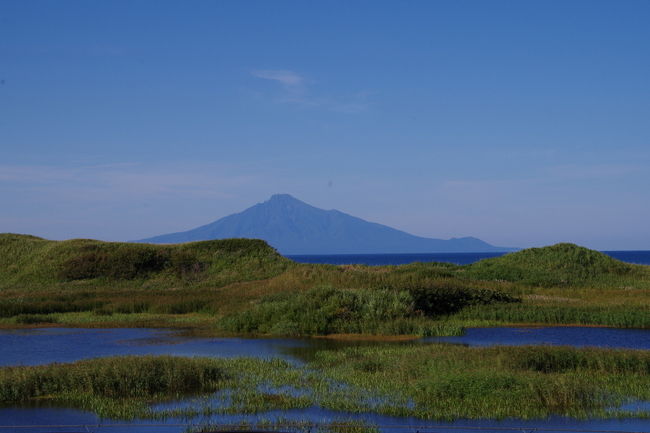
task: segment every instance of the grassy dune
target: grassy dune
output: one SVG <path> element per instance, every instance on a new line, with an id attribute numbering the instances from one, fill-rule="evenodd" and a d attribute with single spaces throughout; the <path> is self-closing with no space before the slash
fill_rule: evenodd
<path id="1" fill-rule="evenodd" d="M 470 278 L 485 280 L 501 280 L 524 283 L 529 285 L 549 287 L 604 286 L 620 284 L 621 281 L 630 281 L 645 274 L 641 267 L 616 260 L 600 252 L 566 243 L 561 243 L 549 247 L 525 249 L 516 253 L 477 262 L 468 266 L 467 273 Z"/>
<path id="2" fill-rule="evenodd" d="M 113 243 L 89 240 L 51 241 L 24 235 L 0 234 L 0 327 L 15 327 L 52 325 L 71 326 L 167 326 L 193 328 L 212 333 L 250 333 L 284 335 L 317 335 L 337 333 L 441 335 L 460 333 L 463 326 L 487 326 L 523 323 L 605 325 L 624 327 L 650 327 L 650 267 L 623 263 L 598 252 L 568 244 L 526 250 L 464 266 L 442 263 L 417 263 L 399 266 L 345 266 L 298 264 L 283 257 L 260 240 L 235 239 L 172 245 Z"/>
<path id="3" fill-rule="evenodd" d="M 0 234 L 0 290 L 15 288 L 26 290 L 55 289 L 102 288 L 119 286 L 125 288 L 169 289 L 180 286 L 203 287 L 220 287 L 231 283 L 269 278 L 283 272 L 291 263 L 263 241 L 246 239 L 229 239 L 173 245 L 159 245 L 109 242 L 81 239 L 62 241 L 51 241 L 27 235 Z"/>

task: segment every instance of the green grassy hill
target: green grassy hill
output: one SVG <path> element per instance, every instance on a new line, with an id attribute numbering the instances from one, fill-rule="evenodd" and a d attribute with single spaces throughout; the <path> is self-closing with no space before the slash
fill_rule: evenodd
<path id="1" fill-rule="evenodd" d="M 532 248 L 477 262 L 468 266 L 465 272 L 469 278 L 488 280 L 501 280 L 541 286 L 566 286 L 592 284 L 619 277 L 630 276 L 639 271 L 640 267 L 619 261 L 603 253 L 568 243 L 562 243 L 541 248 Z"/>
<path id="2" fill-rule="evenodd" d="M 283 272 L 292 262 L 280 255 L 264 241 L 248 239 L 233 239 L 208 241 L 171 245 L 160 245 L 108 242 L 84 239 L 61 241 L 51 241 L 28 235 L 0 234 L 0 289 L 15 288 L 33 289 L 58 287 L 102 286 L 168 288 L 190 285 L 196 287 L 219 287 L 231 283 L 269 278 Z"/>

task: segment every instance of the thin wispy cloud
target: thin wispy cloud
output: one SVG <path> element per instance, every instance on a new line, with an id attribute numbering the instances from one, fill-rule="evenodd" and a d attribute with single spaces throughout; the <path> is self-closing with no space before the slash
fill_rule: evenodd
<path id="1" fill-rule="evenodd" d="M 258 78 L 269 80 L 276 81 L 280 83 L 285 86 L 301 86 L 304 82 L 304 78 L 298 74 L 292 71 L 288 70 L 256 70 L 252 71 L 252 75 Z"/>
<path id="2" fill-rule="evenodd" d="M 275 82 L 281 85 L 281 93 L 274 96 L 274 100 L 278 103 L 294 104 L 306 108 L 319 108 L 342 113 L 347 113 L 351 114 L 365 112 L 368 107 L 368 92 L 360 92 L 350 95 L 333 97 L 315 94 L 308 85 L 309 81 L 303 76 L 291 70 L 255 70 L 251 72 L 254 77 Z"/>

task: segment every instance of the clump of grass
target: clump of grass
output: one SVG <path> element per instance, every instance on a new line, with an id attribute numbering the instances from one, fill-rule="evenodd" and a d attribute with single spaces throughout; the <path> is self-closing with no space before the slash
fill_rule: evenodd
<path id="1" fill-rule="evenodd" d="M 314 403 L 308 395 L 294 395 L 293 389 L 303 389 L 315 381 L 309 380 L 304 370 L 280 359 L 265 360 L 250 358 L 225 359 L 221 358 L 188 358 L 165 356 L 125 356 L 93 359 L 64 364 L 54 364 L 39 366 L 0 367 L 0 404 L 14 405 L 33 400 L 49 400 L 61 405 L 92 411 L 103 417 L 126 419 L 140 418 L 163 419 L 170 417 L 190 417 L 217 413 L 222 414 L 255 413 L 273 410 L 283 410 L 308 407 Z M 203 398 L 208 396 L 217 400 L 209 404 L 197 399 L 197 405 L 191 408 L 158 410 L 151 407 L 150 403 L 177 401 L 183 399 Z M 275 390 L 285 384 L 287 389 Z"/>
<path id="2" fill-rule="evenodd" d="M 208 359 L 161 356 L 146 356 L 140 357 L 112 357 L 81 361 L 70 364 L 52 364 L 44 366 L 18 367 L 3 367 L 0 371 L 0 400 L 7 402 L 25 401 L 34 398 L 54 396 L 59 393 L 69 391 L 92 394 L 110 398 L 149 398 L 161 396 L 181 396 L 189 393 L 216 390 L 226 378 L 223 369 Z"/>
<path id="3" fill-rule="evenodd" d="M 52 364 L 44 366 L 16 367 L 0 367 L 0 403 L 16 403 L 36 399 L 53 399 L 106 414 L 130 417 L 146 413 L 146 402 L 174 398 L 178 398 L 189 394 L 211 392 L 219 389 L 227 378 L 223 369 L 218 363 L 208 359 L 144 356 L 146 357 L 114 357 L 89 360 L 68 364 Z"/>
<path id="4" fill-rule="evenodd" d="M 265 299 L 253 309 L 229 316 L 223 319 L 219 325 L 224 329 L 232 332 L 286 335 L 322 335 L 338 333 L 380 334 L 395 335 L 406 334 L 427 335 L 438 335 L 437 324 L 429 319 L 453 313 L 469 305 L 478 305 L 499 302 L 514 302 L 518 300 L 506 294 L 485 289 L 468 289 L 461 287 L 419 287 L 408 290 L 382 289 L 370 290 L 344 290 L 328 287 L 312 289 L 306 292 L 295 294 L 282 293 Z"/>

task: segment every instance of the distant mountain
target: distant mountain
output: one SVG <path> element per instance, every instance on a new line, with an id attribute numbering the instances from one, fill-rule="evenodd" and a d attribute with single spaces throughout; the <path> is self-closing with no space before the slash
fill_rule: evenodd
<path id="1" fill-rule="evenodd" d="M 482 252 L 511 251 L 511 248 L 493 246 L 479 239 L 471 237 L 455 238 L 447 240 L 419 237 L 384 225 L 369 222 L 335 210 L 323 210 L 307 204 L 287 194 L 275 194 L 267 201 L 253 206 L 240 213 L 230 215 L 209 224 L 187 231 L 162 235 L 137 241 L 151 243 L 180 243 L 194 241 L 230 238 L 257 238 L 265 240 L 284 255 L 330 254 L 419 253 L 452 252 Z"/>

